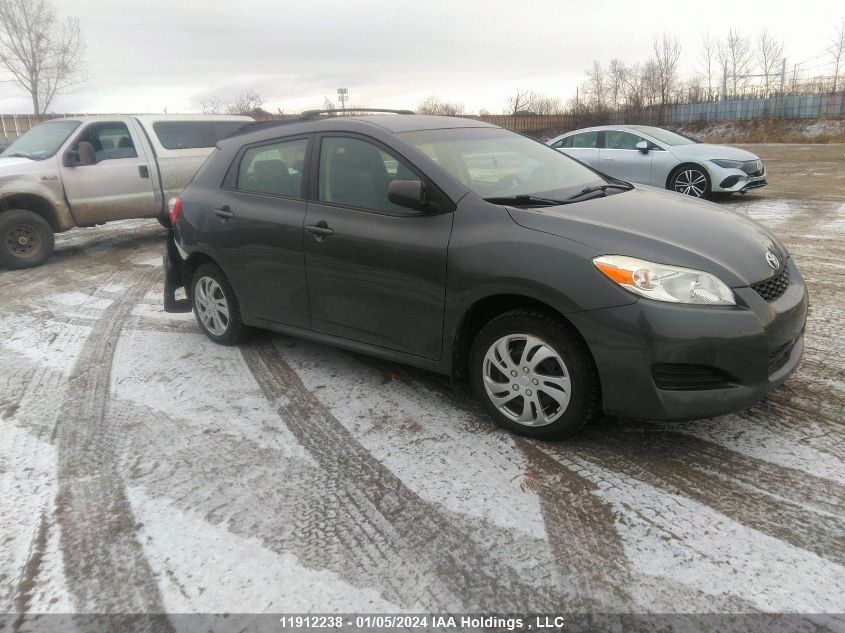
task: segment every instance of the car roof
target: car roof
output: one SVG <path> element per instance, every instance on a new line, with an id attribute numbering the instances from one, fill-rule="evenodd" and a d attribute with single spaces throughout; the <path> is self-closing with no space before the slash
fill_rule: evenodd
<path id="1" fill-rule="evenodd" d="M 257 122 L 251 125 L 245 125 L 241 133 L 228 137 L 220 145 L 234 143 L 239 146 L 246 143 L 285 136 L 326 131 L 346 131 L 367 133 L 375 128 L 392 134 L 405 132 L 438 129 L 473 128 L 498 128 L 499 126 L 477 120 L 458 117 L 410 114 L 384 114 L 380 115 L 341 116 L 283 119 Z"/>
<path id="2" fill-rule="evenodd" d="M 100 121 L 109 121 L 119 119 L 133 118 L 145 123 L 151 124 L 155 122 L 166 121 L 209 121 L 238 122 L 249 123 L 254 121 L 253 117 L 242 115 L 206 114 L 114 114 L 112 115 L 91 115 L 71 116 L 47 119 L 42 122 L 59 121 L 79 121 L 84 123 Z"/>
<path id="3" fill-rule="evenodd" d="M 564 133 L 560 136 L 568 136 L 577 133 L 596 131 L 617 130 L 624 131 L 626 130 L 635 131 L 648 134 L 655 130 L 660 130 L 665 129 L 653 126 L 621 124 L 619 125 L 608 125 L 594 126 L 585 128 L 581 128 Z"/>

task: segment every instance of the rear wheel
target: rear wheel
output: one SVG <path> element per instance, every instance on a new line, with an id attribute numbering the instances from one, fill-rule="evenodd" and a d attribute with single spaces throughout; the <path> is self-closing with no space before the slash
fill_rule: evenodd
<path id="1" fill-rule="evenodd" d="M 475 394 L 498 425 L 516 433 L 542 439 L 560 439 L 570 436 L 599 414 L 600 391 L 597 373 L 591 356 L 585 345 L 568 324 L 548 314 L 526 310 L 514 310 L 495 318 L 484 327 L 475 339 L 470 356 L 470 378 Z"/>
<path id="2" fill-rule="evenodd" d="M 15 209 L 0 213 L 0 264 L 11 269 L 20 269 L 38 266 L 44 263 L 49 257 L 54 247 L 54 234 L 48 222 L 38 214 L 25 210 Z"/>
<path id="3" fill-rule="evenodd" d="M 222 270 L 215 264 L 207 263 L 200 266 L 193 275 L 191 299 L 194 313 L 198 323 L 208 337 L 217 344 L 234 345 L 245 339 L 250 330 L 241 322 L 240 308 L 231 285 Z"/>
<path id="4" fill-rule="evenodd" d="M 683 165 L 675 170 L 670 179 L 669 188 L 674 191 L 697 198 L 709 198 L 711 191 L 711 185 L 709 177 L 705 169 L 698 165 Z"/>

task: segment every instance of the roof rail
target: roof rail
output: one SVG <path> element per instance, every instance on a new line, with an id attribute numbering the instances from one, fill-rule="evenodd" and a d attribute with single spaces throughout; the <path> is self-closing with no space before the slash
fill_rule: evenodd
<path id="1" fill-rule="evenodd" d="M 249 122 L 238 128 L 236 132 L 232 133 L 228 137 L 259 130 L 283 125 L 305 121 L 316 118 L 321 114 L 340 114 L 352 112 L 370 112 L 404 114 L 414 114 L 414 111 L 401 109 L 400 110 L 372 108 L 348 108 L 344 110 L 308 110 L 304 111 L 298 115 L 280 119 L 272 119 L 261 121 Z"/>
<path id="2" fill-rule="evenodd" d="M 413 110 L 401 109 L 364 108 L 346 108 L 341 110 L 333 109 L 328 110 L 326 109 L 319 110 L 319 109 L 303 111 L 299 116 L 300 121 L 314 118 L 321 114 L 343 114 L 351 112 L 368 112 L 383 113 L 406 114 L 414 114 Z"/>

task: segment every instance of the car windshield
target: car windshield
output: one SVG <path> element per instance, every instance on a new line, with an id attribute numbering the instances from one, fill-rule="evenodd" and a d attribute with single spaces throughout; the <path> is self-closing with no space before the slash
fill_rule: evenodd
<path id="1" fill-rule="evenodd" d="M 80 121 L 56 121 L 42 123 L 33 128 L 13 143 L 2 153 L 0 157 L 22 157 L 34 160 L 42 160 L 54 155 L 75 129 L 80 125 Z"/>
<path id="2" fill-rule="evenodd" d="M 505 129 L 504 128 L 458 128 L 427 130 L 399 133 L 401 137 L 424 153 L 473 192 L 484 198 L 508 199 L 518 196 L 531 196 L 557 200 L 562 200 L 591 186 L 608 184 L 603 178 L 577 161 L 543 144 Z"/>
<path id="3" fill-rule="evenodd" d="M 694 144 L 699 142 L 699 141 L 665 129 L 650 127 L 648 128 L 641 128 L 641 131 L 651 136 L 660 142 L 666 145 L 672 146 Z"/>

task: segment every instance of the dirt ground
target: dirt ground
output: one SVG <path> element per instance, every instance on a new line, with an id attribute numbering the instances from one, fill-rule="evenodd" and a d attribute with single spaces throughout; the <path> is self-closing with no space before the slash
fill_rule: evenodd
<path id="1" fill-rule="evenodd" d="M 694 422 L 656 423 L 604 419 L 569 443 L 534 443 L 497 430 L 473 400 L 442 377 L 323 346 L 265 333 L 239 349 L 215 346 L 201 334 L 191 315 L 167 315 L 161 308 L 163 232 L 154 221 L 128 221 L 59 235 L 56 254 L 44 267 L 0 275 L 0 613 L 26 615 L 42 613 L 359 612 L 844 613 L 845 600 L 845 145 L 748 145 L 768 163 L 770 187 L 720 202 L 771 226 L 784 241 L 808 282 L 812 298 L 805 357 L 797 373 L 759 405 L 736 414 Z M 32 620 L 16 618 L 17 630 L 31 630 Z M 845 626 L 845 617 L 823 630 Z"/>

